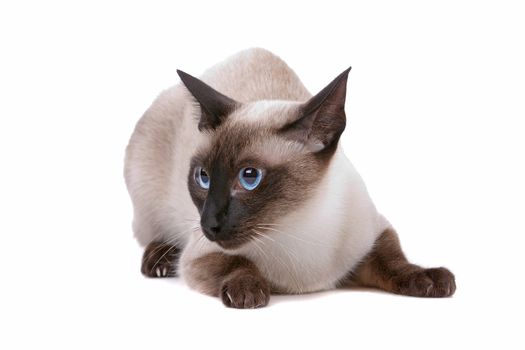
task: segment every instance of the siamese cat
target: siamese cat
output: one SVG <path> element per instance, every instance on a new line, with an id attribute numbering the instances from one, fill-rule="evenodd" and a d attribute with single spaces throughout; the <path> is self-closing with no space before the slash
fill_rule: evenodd
<path id="1" fill-rule="evenodd" d="M 206 71 L 200 79 L 178 70 L 182 83 L 161 93 L 137 124 L 127 148 L 125 163 L 125 178 L 134 208 L 133 230 L 137 239 L 145 248 L 141 272 L 148 277 L 168 277 L 180 275 L 189 286 L 203 293 L 219 297 L 226 306 L 236 308 L 254 308 L 266 306 L 272 293 L 306 293 L 346 286 L 372 287 L 398 294 L 421 297 L 450 297 L 456 290 L 454 275 L 445 268 L 425 268 L 409 263 L 402 252 L 397 234 L 390 224 L 376 209 L 361 178 L 343 152 L 338 140 L 346 126 L 345 105 L 347 79 L 350 69 L 345 70 L 315 96 L 310 94 L 295 74 L 280 58 L 262 49 L 251 49 L 239 53 Z"/>

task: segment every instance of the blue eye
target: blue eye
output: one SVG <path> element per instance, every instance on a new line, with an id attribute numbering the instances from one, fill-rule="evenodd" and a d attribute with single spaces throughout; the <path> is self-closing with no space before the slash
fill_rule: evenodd
<path id="1" fill-rule="evenodd" d="M 196 169 L 195 167 L 195 171 L 194 175 L 196 183 L 202 188 L 207 190 L 208 188 L 209 190 L 210 183 L 210 179 L 208 173 L 201 167 L 197 167 Z"/>
<path id="2" fill-rule="evenodd" d="M 241 184 L 245 189 L 250 191 L 256 188 L 260 183 L 262 176 L 262 174 L 261 170 L 255 168 L 249 167 L 245 167 L 247 168 L 242 168 L 239 173 L 239 180 Z"/>

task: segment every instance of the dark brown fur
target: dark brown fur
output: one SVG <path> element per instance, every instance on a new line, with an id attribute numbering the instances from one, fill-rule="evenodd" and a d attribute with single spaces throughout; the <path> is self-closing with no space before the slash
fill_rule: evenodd
<path id="1" fill-rule="evenodd" d="M 254 308 L 266 306 L 268 304 L 270 296 L 270 288 L 268 283 L 262 276 L 256 266 L 249 260 L 240 256 L 232 256 L 219 253 L 212 253 L 197 259 L 192 262 L 193 277 L 199 284 L 203 292 L 215 296 L 219 296 L 224 304 L 229 307 L 238 308 Z"/>
<path id="2" fill-rule="evenodd" d="M 321 142 L 324 148 L 319 152 L 318 156 L 330 157 L 336 149 L 338 141 L 346 126 L 346 117 L 344 108 L 346 97 L 346 89 L 348 74 L 351 68 L 348 68 L 337 77 L 321 91 L 306 103 L 302 105 L 299 113 L 300 117 L 292 123 L 286 126 L 281 130 L 282 134 L 304 143 L 312 145 Z"/>
<path id="3" fill-rule="evenodd" d="M 180 251 L 176 246 L 170 245 L 160 242 L 151 242 L 145 249 L 142 260 L 141 272 L 148 277 L 172 277 L 176 276 L 176 266 Z"/>
<path id="4" fill-rule="evenodd" d="M 360 265 L 342 285 L 363 286 L 377 288 L 390 292 L 403 295 L 422 297 L 447 297 L 454 294 L 456 287 L 454 275 L 447 269 L 442 267 L 426 269 L 416 265 L 409 263 L 401 249 L 398 237 L 395 231 L 391 228 L 384 231 L 377 240 L 373 249 L 367 256 Z"/>
<path id="5" fill-rule="evenodd" d="M 178 70 L 176 71 L 185 85 L 195 98 L 201 107 L 201 117 L 198 126 L 199 130 L 213 130 L 221 123 L 223 119 L 235 109 L 238 103 L 232 99 L 222 94 L 200 80 L 182 71 Z"/>

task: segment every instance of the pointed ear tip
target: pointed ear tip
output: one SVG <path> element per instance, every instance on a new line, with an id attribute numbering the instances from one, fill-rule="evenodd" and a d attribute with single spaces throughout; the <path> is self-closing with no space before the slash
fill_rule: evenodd
<path id="1" fill-rule="evenodd" d="M 184 77 L 188 77 L 189 75 L 189 74 L 181 70 L 177 69 L 176 71 L 180 78 L 183 79 Z"/>
<path id="2" fill-rule="evenodd" d="M 341 81 L 339 80 L 344 80 L 346 81 L 348 77 L 350 70 L 351 72 L 352 67 L 350 66 L 341 73 L 340 74 L 336 79 L 336 80 Z"/>

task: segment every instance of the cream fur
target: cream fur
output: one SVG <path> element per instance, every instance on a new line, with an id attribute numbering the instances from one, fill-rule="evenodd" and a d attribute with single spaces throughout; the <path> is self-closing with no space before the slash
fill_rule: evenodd
<path id="1" fill-rule="evenodd" d="M 377 212 L 362 180 L 341 149 L 337 150 L 326 176 L 313 197 L 293 213 L 272 224 L 275 232 L 248 244 L 235 251 L 226 251 L 204 238 L 198 227 L 200 217 L 190 197 L 187 185 L 189 162 L 196 149 L 208 141 L 208 134 L 198 132 L 195 106 L 187 91 L 180 84 L 163 92 L 155 101 L 138 123 L 127 148 L 125 166 L 125 177 L 134 208 L 133 229 L 138 242 L 143 246 L 154 240 L 174 242 L 184 247 L 179 266 L 179 273 L 189 285 L 198 290 L 204 289 L 191 276 L 191 261 L 210 252 L 222 251 L 226 254 L 241 254 L 253 260 L 266 278 L 282 292 L 300 293 L 333 288 L 371 250 L 375 239 L 389 225 Z M 237 54 L 206 71 L 201 79 L 219 91 L 241 102 L 252 102 L 245 105 L 245 109 L 228 117 L 243 123 L 276 123 L 278 119 L 272 111 L 296 106 L 289 101 L 304 101 L 311 97 L 293 71 L 279 58 L 262 49 L 250 49 Z M 292 142 L 283 149 L 271 149 L 264 155 L 270 160 L 281 161 L 302 146 Z M 266 79 L 277 75 L 279 79 Z"/>

